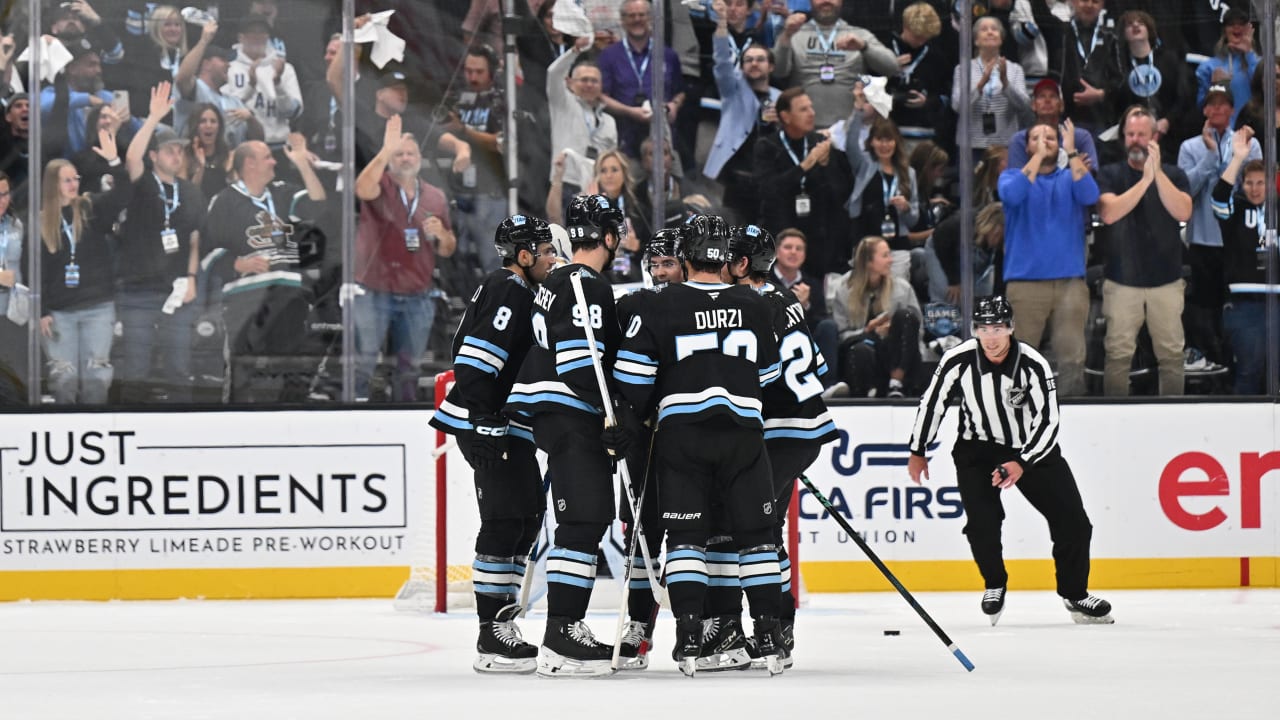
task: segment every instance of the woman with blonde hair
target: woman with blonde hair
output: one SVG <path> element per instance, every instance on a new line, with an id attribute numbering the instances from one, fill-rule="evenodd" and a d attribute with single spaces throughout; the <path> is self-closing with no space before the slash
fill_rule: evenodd
<path id="1" fill-rule="evenodd" d="M 115 321 L 113 257 L 106 237 L 119 214 L 131 198 L 133 185 L 119 156 L 113 132 L 99 130 L 99 143 L 95 150 L 117 172 L 110 192 L 80 195 L 80 177 L 73 163 L 63 159 L 51 160 L 44 169 L 38 234 L 41 240 L 41 312 L 40 329 L 46 352 L 50 390 L 58 403 L 105 404 L 113 376 L 110 357 Z"/>
<path id="2" fill-rule="evenodd" d="M 633 282 L 641 279 L 641 249 L 651 233 L 649 219 L 645 216 L 644 207 L 637 199 L 633 189 L 635 185 L 626 156 L 620 150 L 609 150 L 600 154 L 596 161 L 594 177 L 585 190 L 584 194 L 602 194 L 621 210 L 627 221 L 628 233 L 622 240 L 611 269 L 605 272 L 613 282 Z M 549 222 L 562 224 L 567 201 L 562 198 L 561 182 L 553 182 L 548 196 L 546 209 Z M 554 164 L 554 171 L 558 179 L 563 179 L 564 166 L 562 153 Z"/>
<path id="3" fill-rule="evenodd" d="M 920 336 L 922 314 L 914 291 L 909 283 L 895 276 L 891 268 L 893 260 L 887 241 L 880 236 L 868 236 L 861 240 L 854 252 L 850 270 L 838 279 L 831 290 L 830 305 L 838 331 L 840 375 L 845 387 L 829 391 L 834 396 L 844 391 L 855 397 L 903 397 L 910 389 L 921 361 Z"/>
<path id="4" fill-rule="evenodd" d="M 174 83 L 175 93 L 177 76 L 183 60 L 188 54 L 188 46 L 186 24 L 177 8 L 170 5 L 158 5 L 146 16 L 146 35 L 129 48 L 123 61 L 109 70 L 108 87 L 123 89 L 129 92 L 130 108 L 132 116 L 142 118 L 147 115 L 151 88 L 163 81 Z M 163 122 L 173 124 L 173 116 L 169 115 Z"/>
<path id="5" fill-rule="evenodd" d="M 865 142 L 861 148 L 853 144 L 862 128 L 861 100 L 855 100 L 855 109 L 849 121 L 846 151 L 854 177 L 853 189 L 846 207 L 853 222 L 853 238 L 880 236 L 888 242 L 893 259 L 893 272 L 906 282 L 910 277 L 912 245 L 910 239 L 910 230 L 917 222 L 919 215 L 917 180 L 914 169 L 909 165 L 905 143 L 896 125 L 889 119 L 876 115 L 871 122 Z"/>

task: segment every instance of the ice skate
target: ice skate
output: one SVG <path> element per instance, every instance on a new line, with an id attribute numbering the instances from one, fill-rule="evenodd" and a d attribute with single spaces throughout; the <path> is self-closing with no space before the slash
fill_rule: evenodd
<path id="1" fill-rule="evenodd" d="M 703 621 L 696 615 L 682 615 L 677 620 L 676 642 L 672 655 L 682 673 L 689 677 L 693 677 L 697 669 L 697 664 L 702 647 L 703 633 Z"/>
<path id="2" fill-rule="evenodd" d="M 733 669 L 745 669 L 751 665 L 751 659 L 746 650 L 747 641 L 739 618 L 731 615 L 713 617 L 702 624 L 702 648 L 696 664 L 698 671 L 715 672 Z"/>
<path id="3" fill-rule="evenodd" d="M 549 616 L 543 642 L 537 656 L 537 674 L 541 677 L 593 677 L 611 674 L 612 647 L 598 642 L 582 620 L 574 621 L 562 616 Z"/>
<path id="4" fill-rule="evenodd" d="M 514 613 L 507 617 L 502 613 L 492 621 L 481 621 L 477 646 L 478 655 L 473 664 L 473 670 L 482 673 L 512 673 L 525 674 L 534 672 L 537 668 L 538 647 L 524 641 L 520 631 L 513 621 Z"/>
<path id="5" fill-rule="evenodd" d="M 1063 598 L 1064 605 L 1071 614 L 1073 620 L 1078 624 L 1113 624 L 1114 620 L 1111 616 L 1111 606 L 1109 602 L 1092 595 L 1087 595 L 1083 599 L 1075 601 Z"/>
<path id="6" fill-rule="evenodd" d="M 992 626 L 996 625 L 1002 614 L 1004 606 L 1007 587 L 999 587 L 1001 588 L 988 589 L 984 592 L 981 603 L 981 607 L 984 614 L 988 616 Z"/>
<path id="7" fill-rule="evenodd" d="M 628 623 L 623 635 L 620 653 L 620 664 L 618 669 L 627 671 L 647 669 L 649 663 L 649 653 L 652 648 L 653 623 L 632 620 Z"/>

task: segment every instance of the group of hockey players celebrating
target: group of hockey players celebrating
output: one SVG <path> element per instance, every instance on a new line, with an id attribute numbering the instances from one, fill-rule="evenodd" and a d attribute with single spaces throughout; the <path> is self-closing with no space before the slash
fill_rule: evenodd
<path id="1" fill-rule="evenodd" d="M 474 588 L 480 625 L 476 671 L 529 673 L 547 677 L 588 677 L 647 667 L 660 602 L 676 617 L 672 657 L 684 674 L 756 667 L 777 675 L 792 664 L 794 603 L 782 528 L 795 480 L 838 433 L 820 396 L 825 363 L 806 327 L 802 305 L 790 292 L 767 282 L 776 247 L 770 232 L 753 225 L 730 227 L 717 215 L 695 215 L 682 226 L 656 232 L 643 258 L 655 285 L 618 298 L 605 274 L 626 233 L 624 214 L 604 196 L 586 195 L 573 199 L 564 218 L 571 258 L 560 258 L 550 224 L 528 215 L 511 215 L 496 230 L 495 244 L 504 266 L 489 275 L 470 300 L 453 343 L 455 383 L 430 424 L 455 436 L 458 448 L 473 469 L 481 523 L 475 546 Z M 611 643 L 599 641 L 584 621 L 596 575 L 598 548 L 616 513 L 628 528 L 627 621 Z M 556 530 L 547 557 L 546 628 L 540 647 L 524 641 L 515 622 L 530 549 L 542 525 L 546 502 L 536 449 L 546 452 Z M 749 634 L 741 621 L 744 595 L 753 625 Z"/>

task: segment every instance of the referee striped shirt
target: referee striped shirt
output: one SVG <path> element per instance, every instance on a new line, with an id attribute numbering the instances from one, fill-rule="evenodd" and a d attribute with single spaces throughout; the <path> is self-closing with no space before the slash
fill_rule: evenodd
<path id="1" fill-rule="evenodd" d="M 1049 363 L 1032 347 L 1014 338 L 1008 356 L 998 366 L 987 360 L 977 339 L 969 339 L 944 354 L 919 405 L 910 443 L 911 453 L 923 456 L 927 445 L 934 440 L 950 401 L 958 398 L 961 410 L 958 437 L 962 440 L 976 440 L 1002 444 L 1017 450 L 1024 467 L 1047 458 L 1057 446 L 1059 411 L 1053 374 Z"/>

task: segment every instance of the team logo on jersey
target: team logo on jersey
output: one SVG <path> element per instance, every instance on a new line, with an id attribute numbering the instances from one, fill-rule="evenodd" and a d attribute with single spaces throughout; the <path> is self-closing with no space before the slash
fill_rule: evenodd
<path id="1" fill-rule="evenodd" d="M 1028 401 L 1027 394 L 1027 388 L 1015 385 L 1009 388 L 1006 392 L 1006 397 L 1008 405 L 1016 409 L 1020 409 L 1026 405 Z"/>
<path id="2" fill-rule="evenodd" d="M 567 505 L 564 499 L 557 499 L 557 509 L 563 513 L 566 509 Z"/>
<path id="3" fill-rule="evenodd" d="M 768 515 L 772 515 L 773 507 L 772 502 L 765 502 L 762 507 L 763 514 Z"/>

